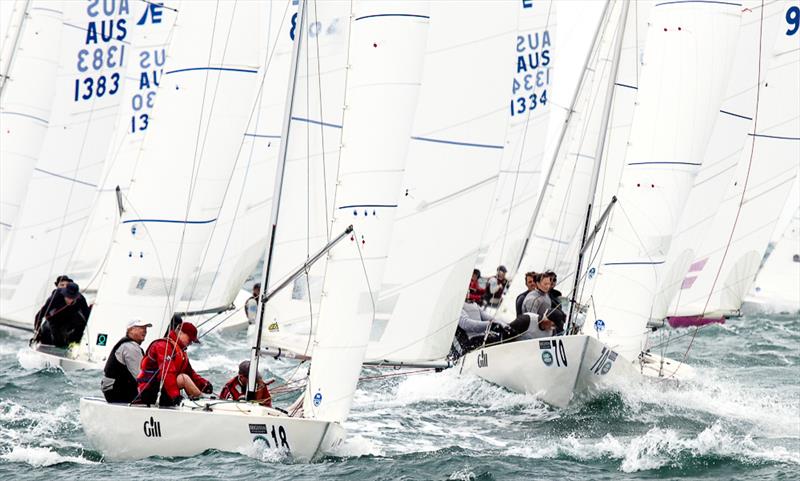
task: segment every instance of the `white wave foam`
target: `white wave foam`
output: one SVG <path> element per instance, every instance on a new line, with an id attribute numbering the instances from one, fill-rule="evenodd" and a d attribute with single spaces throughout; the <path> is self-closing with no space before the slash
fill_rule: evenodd
<path id="1" fill-rule="evenodd" d="M 765 447 L 757 445 L 750 436 L 736 436 L 726 431 L 718 421 L 693 437 L 683 438 L 676 430 L 654 427 L 643 435 L 624 440 L 608 434 L 599 441 L 588 441 L 573 435 L 561 440 L 545 439 L 531 439 L 522 446 L 514 446 L 508 449 L 508 454 L 532 458 L 555 458 L 559 456 L 565 456 L 581 460 L 586 460 L 606 458 L 620 461 L 619 469 L 627 473 L 657 469 L 669 465 L 679 467 L 684 458 L 694 458 L 708 456 L 732 457 L 745 462 L 776 462 L 800 464 L 800 454 L 791 452 L 782 447 Z"/>
<path id="2" fill-rule="evenodd" d="M 239 453 L 265 463 L 275 463 L 282 462 L 288 459 L 288 452 L 283 449 L 277 449 L 269 447 L 267 443 L 262 440 L 257 439 L 248 446 L 239 451 Z"/>
<path id="3" fill-rule="evenodd" d="M 626 405 L 638 415 L 647 418 L 657 417 L 666 413 L 689 413 L 710 414 L 717 418 L 744 422 L 758 429 L 759 436 L 786 438 L 800 438 L 800 418 L 796 415 L 800 408 L 800 403 L 794 390 L 778 391 L 744 386 L 733 380 L 719 377 L 716 371 L 711 369 L 702 369 L 694 381 L 681 384 L 658 381 L 647 382 L 621 387 L 620 392 Z M 664 408 L 658 410 L 642 409 L 655 404 Z"/>
<path id="4" fill-rule="evenodd" d="M 477 479 L 475 473 L 468 469 L 464 469 L 453 472 L 449 477 L 448 480 L 467 481 L 472 481 Z"/>
<path id="5" fill-rule="evenodd" d="M 384 456 L 385 452 L 378 444 L 364 436 L 357 434 L 348 434 L 342 443 L 335 448 L 331 454 L 335 456 L 343 457 L 376 456 Z"/>
<path id="6" fill-rule="evenodd" d="M 209 370 L 211 369 L 218 370 L 230 371 L 232 377 L 237 372 L 239 363 L 245 359 L 233 359 L 220 354 L 213 354 L 207 357 L 195 357 L 191 360 L 192 366 L 198 372 Z"/>
<path id="7" fill-rule="evenodd" d="M 48 448 L 43 447 L 25 446 L 13 446 L 11 451 L 0 455 L 1 458 L 7 461 L 25 463 L 35 467 L 50 466 L 63 463 L 94 464 L 99 464 L 99 463 L 80 457 L 62 455 Z"/>
<path id="8" fill-rule="evenodd" d="M 40 370 L 52 368 L 52 369 L 56 369 L 51 366 L 45 358 L 29 348 L 25 347 L 17 351 L 17 358 L 20 365 L 27 370 Z"/>
<path id="9" fill-rule="evenodd" d="M 558 416 L 555 412 L 551 410 L 533 395 L 516 393 L 512 392 L 479 379 L 473 376 L 461 375 L 455 370 L 411 376 L 401 381 L 396 390 L 395 400 L 404 404 L 427 401 L 443 402 L 452 401 L 464 402 L 480 405 L 493 410 L 506 410 L 513 407 L 522 407 L 528 415 L 535 415 L 542 419 Z"/>

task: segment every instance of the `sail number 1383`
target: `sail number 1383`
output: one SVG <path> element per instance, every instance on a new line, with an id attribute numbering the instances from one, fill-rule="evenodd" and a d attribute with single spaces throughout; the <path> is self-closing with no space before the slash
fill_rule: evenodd
<path id="1" fill-rule="evenodd" d="M 100 98 L 106 95 L 115 95 L 119 90 L 120 73 L 114 73 L 109 76 L 104 75 L 87 77 L 82 79 L 76 77 L 74 85 L 74 101 L 84 100 L 88 100 L 94 97 Z"/>

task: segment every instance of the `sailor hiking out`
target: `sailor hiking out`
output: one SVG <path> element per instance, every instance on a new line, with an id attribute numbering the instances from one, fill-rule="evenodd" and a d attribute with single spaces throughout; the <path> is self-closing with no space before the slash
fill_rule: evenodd
<path id="1" fill-rule="evenodd" d="M 80 292 L 77 284 L 59 276 L 56 282 L 57 286 L 63 283 L 64 287 L 56 288 L 35 316 L 35 332 L 33 341 L 60 347 L 67 347 L 72 343 L 80 342 L 90 314 L 90 309 L 84 297 Z"/>

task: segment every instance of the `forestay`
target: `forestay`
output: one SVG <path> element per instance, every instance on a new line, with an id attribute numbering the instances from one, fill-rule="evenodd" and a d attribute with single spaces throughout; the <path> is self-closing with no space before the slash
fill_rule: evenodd
<path id="1" fill-rule="evenodd" d="M 596 327 L 600 340 L 629 360 L 636 359 L 643 346 L 646 325 L 651 316 L 652 304 L 660 280 L 659 273 L 687 195 L 703 157 L 729 79 L 740 23 L 740 6 L 728 3 L 666 2 L 653 7 L 645 53 L 646 62 L 642 71 L 630 140 L 618 194 L 619 201 L 610 221 L 590 307 L 587 317 Z"/>
<path id="2" fill-rule="evenodd" d="M 402 361 L 442 359 L 449 350 L 470 275 L 476 261 L 482 232 L 496 184 L 509 120 L 509 73 L 513 73 L 515 54 L 516 20 L 519 13 L 518 2 L 473 2 L 456 6 L 448 2 L 437 2 L 431 6 L 431 28 L 425 60 L 423 86 L 414 124 L 403 186 L 371 337 L 377 344 L 371 347 L 367 358 Z"/>
<path id="3" fill-rule="evenodd" d="M 30 324 L 36 310 L 47 296 L 56 275 L 62 274 L 72 255 L 91 209 L 98 180 L 102 171 L 122 95 L 124 76 L 131 36 L 129 2 L 108 2 L 104 5 L 94 2 L 63 2 L 63 26 L 58 55 L 59 61 L 53 105 L 47 132 L 16 223 L 0 257 L 2 276 L 2 318 Z"/>
<path id="4" fill-rule="evenodd" d="M 312 363 L 304 403 L 305 417 L 341 422 L 347 417 L 358 380 L 373 318 L 401 188 L 423 69 L 429 20 L 429 2 L 365 2 L 354 2 L 351 32 L 344 121 L 332 231 L 341 232 L 351 224 L 355 228 L 350 239 L 334 248 L 329 255 L 318 327 L 313 340 Z"/>
<path id="5" fill-rule="evenodd" d="M 260 5 L 254 1 L 198 3 L 178 11 L 169 67 L 161 82 L 158 102 L 153 110 L 152 121 L 142 146 L 129 193 L 123 197 L 124 213 L 100 281 L 98 295 L 82 344 L 92 360 L 102 360 L 116 339 L 124 335 L 126 323 L 131 319 L 144 319 L 154 324 L 147 337 L 153 339 L 162 336 L 181 291 L 198 261 L 201 250 L 207 241 L 223 196 L 225 181 L 233 165 L 253 104 L 259 80 L 259 46 L 266 32 Z"/>
<path id="6" fill-rule="evenodd" d="M 56 74 L 59 63 L 59 45 L 62 29 L 62 2 L 41 0 L 32 2 L 3 2 L 3 43 L 0 52 L 0 121 L 3 127 L 0 131 L 0 232 L 0 247 L 4 244 L 12 227 L 16 223 L 20 205 L 23 200 L 47 131 L 56 87 Z"/>

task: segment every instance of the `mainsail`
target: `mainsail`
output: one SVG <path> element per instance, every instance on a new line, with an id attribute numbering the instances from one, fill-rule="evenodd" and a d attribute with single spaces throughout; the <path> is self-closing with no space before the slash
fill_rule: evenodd
<path id="1" fill-rule="evenodd" d="M 500 264 L 514 268 L 519 258 L 530 220 L 530 213 L 534 208 L 538 195 L 552 102 L 551 80 L 553 62 L 557 63 L 553 45 L 557 14 L 556 3 L 551 0 L 535 4 L 521 2 L 516 41 L 514 48 L 516 54 L 512 79 L 508 124 L 501 165 L 494 197 L 484 234 L 477 266 L 484 273 L 492 273 Z"/>
<path id="2" fill-rule="evenodd" d="M 473 3 L 456 7 L 444 2 L 433 4 L 431 10 L 431 31 L 429 36 L 422 90 L 414 124 L 401 197 L 371 335 L 373 342 L 367 358 L 399 361 L 441 359 L 447 354 L 465 295 L 468 281 L 480 248 L 482 229 L 489 211 L 503 154 L 509 117 L 508 85 L 516 51 L 512 49 L 517 31 L 507 27 L 514 24 L 519 12 L 518 5 L 510 3 Z M 531 95 L 539 95 L 547 89 L 543 85 L 524 97 L 525 108 L 533 108 Z"/>

